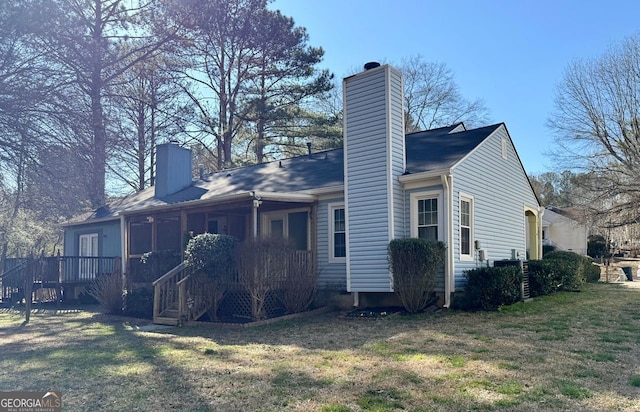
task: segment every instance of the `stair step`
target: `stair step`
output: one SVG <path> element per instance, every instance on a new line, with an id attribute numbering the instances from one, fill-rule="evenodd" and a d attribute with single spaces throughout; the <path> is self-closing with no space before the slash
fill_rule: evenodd
<path id="1" fill-rule="evenodd" d="M 177 319 L 179 315 L 179 311 L 176 309 L 166 309 L 162 314 L 163 317 L 171 318 L 175 318 Z"/>
<path id="2" fill-rule="evenodd" d="M 163 317 L 155 317 L 153 321 L 154 324 L 168 325 L 173 326 L 177 326 L 178 324 L 178 320 L 177 318 Z"/>

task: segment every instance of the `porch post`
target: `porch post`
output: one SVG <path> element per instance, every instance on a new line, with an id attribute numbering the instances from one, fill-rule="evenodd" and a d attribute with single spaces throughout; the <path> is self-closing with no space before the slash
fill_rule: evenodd
<path id="1" fill-rule="evenodd" d="M 255 194 L 254 197 L 252 205 L 252 213 L 253 237 L 255 240 L 258 236 L 258 209 L 261 204 L 261 201 L 255 198 Z"/>

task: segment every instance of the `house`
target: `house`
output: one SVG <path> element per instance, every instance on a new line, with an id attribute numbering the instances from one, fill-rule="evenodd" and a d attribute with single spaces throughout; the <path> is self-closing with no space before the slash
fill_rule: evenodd
<path id="1" fill-rule="evenodd" d="M 552 206 L 548 206 L 544 212 L 544 216 L 542 220 L 542 234 L 543 244 L 555 247 L 560 250 L 571 251 L 583 255 L 587 255 L 588 227 L 581 222 L 582 218 L 578 209 L 572 208 L 560 208 Z"/>
<path id="2" fill-rule="evenodd" d="M 387 259 L 387 247 L 390 240 L 409 236 L 441 240 L 448 246 L 445 269 L 436 287 L 442 305 L 449 306 L 454 293 L 461 291 L 465 282 L 464 271 L 497 260 L 541 256 L 541 209 L 504 123 L 468 130 L 461 124 L 404 135 L 403 82 L 400 72 L 390 66 L 375 65 L 344 80 L 344 148 L 325 151 L 269 163 L 226 170 L 192 179 L 191 153 L 173 143 L 158 145 L 156 185 L 68 223 L 65 227 L 65 254 L 116 254 L 122 257 L 127 276 L 135 279 L 138 259 L 145 252 L 169 249 L 183 250 L 185 236 L 207 232 L 232 234 L 241 240 L 254 236 L 279 235 L 293 239 L 299 250 L 307 252 L 318 272 L 318 289 L 351 295 L 355 306 L 393 296 L 393 283 Z"/>

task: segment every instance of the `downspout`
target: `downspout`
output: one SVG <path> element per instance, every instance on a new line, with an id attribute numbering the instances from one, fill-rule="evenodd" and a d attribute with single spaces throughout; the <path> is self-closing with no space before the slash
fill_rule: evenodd
<path id="1" fill-rule="evenodd" d="M 445 271 L 445 299 L 444 308 L 450 308 L 451 304 L 451 300 L 453 273 L 453 195 L 453 178 L 452 173 L 448 175 L 442 175 L 442 180 L 445 190 L 448 205 L 446 206 L 447 214 L 447 222 L 446 224 L 447 228 L 446 232 L 447 236 L 447 257 Z"/>
<path id="2" fill-rule="evenodd" d="M 121 214 L 120 218 L 121 242 L 121 273 L 123 285 L 127 285 L 126 281 L 127 275 L 128 260 L 127 249 L 127 237 L 126 228 L 127 228 L 125 216 Z"/>
<path id="3" fill-rule="evenodd" d="M 542 259 L 543 255 L 542 238 L 542 219 L 544 214 L 545 208 L 539 205 L 538 212 L 537 228 L 538 232 L 537 244 L 538 252 L 538 259 Z"/>

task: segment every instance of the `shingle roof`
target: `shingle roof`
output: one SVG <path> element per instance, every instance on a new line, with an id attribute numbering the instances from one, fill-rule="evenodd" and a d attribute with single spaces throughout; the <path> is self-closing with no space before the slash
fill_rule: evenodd
<path id="1" fill-rule="evenodd" d="M 213 173 L 193 182 L 191 186 L 163 198 L 154 198 L 154 188 L 150 187 L 140 192 L 115 201 L 93 212 L 79 216 L 65 224 L 72 225 L 99 220 L 115 219 L 120 213 L 207 199 L 251 191 L 281 193 L 291 193 L 343 186 L 344 180 L 343 148 L 314 153 L 311 157 L 307 155 L 261 164 L 236 168 Z M 461 124 L 405 135 L 407 163 L 407 173 L 415 173 L 449 169 L 453 166 L 498 128 L 500 124 L 469 130 L 453 131 L 461 128 Z"/>
<path id="2" fill-rule="evenodd" d="M 406 164 L 407 173 L 414 173 L 447 169 L 453 166 L 496 130 L 502 124 L 497 124 L 476 129 L 452 132 L 458 125 L 408 134 L 405 138 L 405 147 L 407 159 Z"/>

